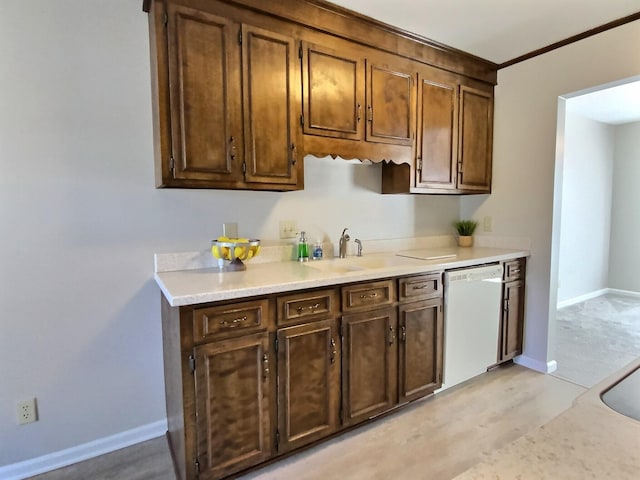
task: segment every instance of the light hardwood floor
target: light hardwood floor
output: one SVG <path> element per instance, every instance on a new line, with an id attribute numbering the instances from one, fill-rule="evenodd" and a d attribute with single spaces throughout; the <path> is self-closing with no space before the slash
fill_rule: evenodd
<path id="1" fill-rule="evenodd" d="M 470 381 L 405 408 L 373 423 L 356 429 L 340 437 L 239 478 L 243 480 L 325 480 L 329 479 L 352 480 L 422 479 L 437 480 L 451 479 L 485 458 L 489 453 L 509 443 L 550 420 L 568 407 L 584 388 L 549 375 L 540 374 L 516 365 L 509 365 L 484 374 Z M 68 467 L 31 478 L 39 480 L 109 479 L 114 480 L 175 480 L 165 439 L 159 438 Z"/>

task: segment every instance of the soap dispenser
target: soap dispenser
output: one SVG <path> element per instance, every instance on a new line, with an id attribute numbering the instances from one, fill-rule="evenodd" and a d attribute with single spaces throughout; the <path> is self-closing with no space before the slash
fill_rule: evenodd
<path id="1" fill-rule="evenodd" d="M 299 239 L 297 253 L 298 261 L 305 262 L 309 261 L 309 246 L 307 242 L 306 235 L 305 231 L 302 231 Z"/>

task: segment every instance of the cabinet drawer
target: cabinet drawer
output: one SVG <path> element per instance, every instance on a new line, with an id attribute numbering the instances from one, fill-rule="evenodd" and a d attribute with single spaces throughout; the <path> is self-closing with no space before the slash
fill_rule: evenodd
<path id="1" fill-rule="evenodd" d="M 337 313 L 337 299 L 336 290 L 323 290 L 319 291 L 309 292 L 278 297 L 277 300 L 277 318 L 278 326 L 284 326 L 299 323 L 329 318 Z"/>
<path id="2" fill-rule="evenodd" d="M 353 285 L 342 288 L 342 308 L 343 312 L 358 310 L 385 305 L 389 305 L 393 303 L 395 299 L 394 280 L 382 280 L 384 281 L 371 282 Z"/>
<path id="3" fill-rule="evenodd" d="M 199 343 L 221 338 L 227 338 L 233 336 L 265 331 L 268 325 L 268 299 L 243 302 L 198 309 L 194 309 L 193 316 L 194 326 L 193 330 L 194 342 Z"/>
<path id="4" fill-rule="evenodd" d="M 516 259 L 504 263 L 504 281 L 511 281 L 518 280 L 524 278 L 525 270 L 525 263 L 524 259 Z"/>
<path id="5" fill-rule="evenodd" d="M 433 274 L 413 276 L 399 279 L 399 301 L 410 301 L 437 298 L 442 296 L 442 272 Z"/>

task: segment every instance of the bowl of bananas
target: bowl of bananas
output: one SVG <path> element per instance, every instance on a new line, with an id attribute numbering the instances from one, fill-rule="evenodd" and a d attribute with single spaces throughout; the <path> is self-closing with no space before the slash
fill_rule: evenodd
<path id="1" fill-rule="evenodd" d="M 260 240 L 256 239 L 240 238 L 231 238 L 223 236 L 212 241 L 211 247 L 211 251 L 214 258 L 218 259 L 219 268 L 223 271 L 241 271 L 246 270 L 246 266 L 243 262 L 257 256 L 260 250 Z"/>

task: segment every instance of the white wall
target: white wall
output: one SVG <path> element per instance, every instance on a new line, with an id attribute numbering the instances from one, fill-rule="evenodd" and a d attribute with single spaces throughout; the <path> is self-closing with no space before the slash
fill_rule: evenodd
<path id="1" fill-rule="evenodd" d="M 450 233 L 450 223 L 458 217 L 460 200 L 456 197 L 380 196 L 380 166 L 355 166 L 334 160 L 306 158 L 305 191 L 289 193 L 154 189 L 149 54 L 147 19 L 138 0 L 71 0 L 45 1 L 1 0 L 0 5 L 0 87 L 2 102 L 0 117 L 0 217 L 0 305 L 0 467 L 165 419 L 159 302 L 161 296 L 152 278 L 153 253 L 204 249 L 221 231 L 222 221 L 239 221 L 241 233 L 269 240 L 277 238 L 278 220 L 294 219 L 314 236 L 325 235 L 336 241 L 343 227 L 349 226 L 353 236 L 367 239 Z M 40 421 L 19 428 L 15 420 L 15 402 L 29 396 L 38 396 Z"/>
<path id="2" fill-rule="evenodd" d="M 608 287 L 609 259 L 609 244 L 611 228 L 611 213 L 615 142 L 615 126 L 595 121 L 578 114 L 567 111 L 565 121 L 564 154 L 562 192 L 560 245 L 559 256 L 559 279 L 558 302 L 566 301 Z M 571 100 L 567 100 L 567 109 L 570 110 Z"/>
<path id="3" fill-rule="evenodd" d="M 637 273 L 637 267 L 640 263 L 640 189 L 637 184 L 640 177 L 640 121 L 616 127 L 615 132 L 616 141 L 615 162 L 616 166 L 613 181 L 614 186 L 609 279 L 609 287 L 619 289 L 640 292 L 640 278 Z"/>
<path id="4" fill-rule="evenodd" d="M 543 369 L 553 358 L 555 315 L 550 309 L 555 310 L 556 300 L 555 284 L 551 285 L 552 271 L 552 236 L 556 147 L 556 122 L 558 114 L 558 96 L 640 74 L 640 56 L 637 49 L 640 44 L 640 21 L 635 21 L 499 71 L 496 90 L 494 136 L 494 179 L 492 196 L 462 198 L 461 217 L 492 215 L 495 235 L 513 235 L 531 238 L 531 257 L 528 265 L 526 295 L 526 322 L 524 356 Z M 562 151 L 562 138 L 557 150 Z"/>

